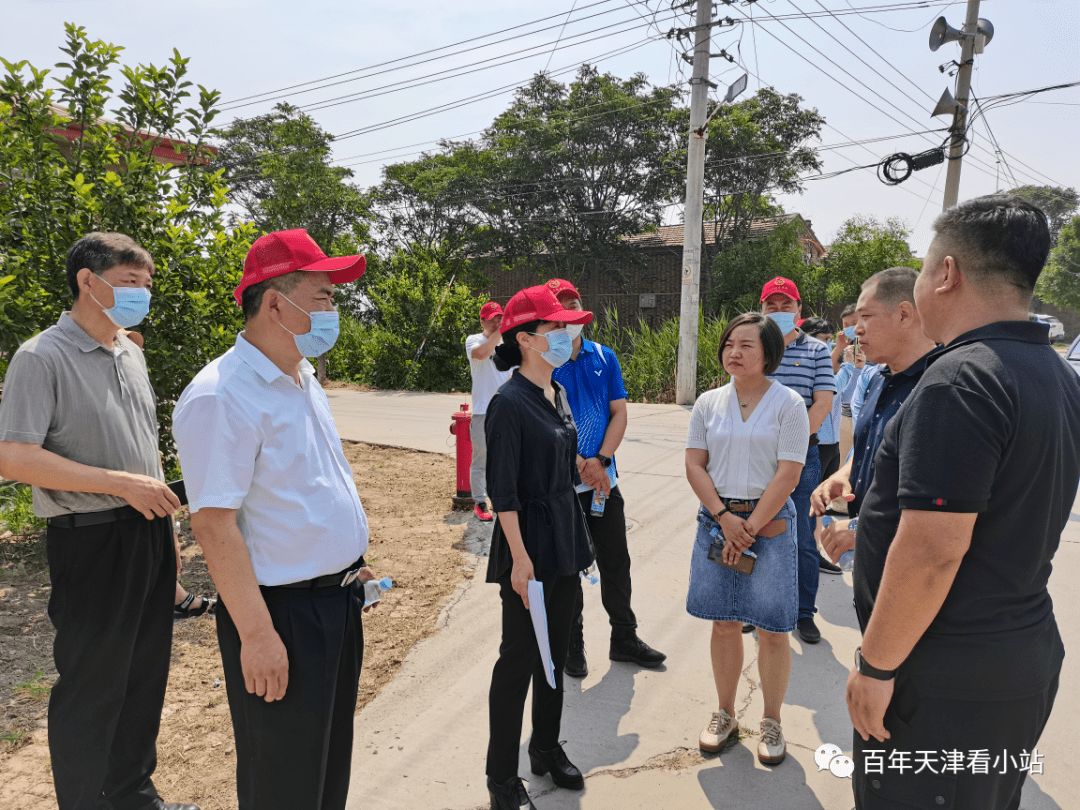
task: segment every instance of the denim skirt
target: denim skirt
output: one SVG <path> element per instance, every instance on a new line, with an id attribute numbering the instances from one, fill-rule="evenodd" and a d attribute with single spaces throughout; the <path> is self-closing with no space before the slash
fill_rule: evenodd
<path id="1" fill-rule="evenodd" d="M 749 550 L 757 555 L 754 571 L 749 575 L 740 573 L 708 559 L 709 546 L 714 542 L 724 543 L 723 532 L 703 507 L 698 512 L 698 526 L 691 559 L 690 581 L 687 599 L 687 612 L 696 617 L 713 621 L 731 621 L 750 624 L 769 632 L 784 633 L 795 630 L 798 614 L 798 596 L 796 510 L 790 497 L 775 518 L 787 520 L 787 531 L 772 538 L 758 537 Z M 711 534 L 714 527 L 718 530 L 716 535 Z"/>

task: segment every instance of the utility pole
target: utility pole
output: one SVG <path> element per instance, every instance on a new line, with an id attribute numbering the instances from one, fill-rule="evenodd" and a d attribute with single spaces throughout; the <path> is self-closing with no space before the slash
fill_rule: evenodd
<path id="1" fill-rule="evenodd" d="M 955 97 L 957 104 L 955 111 L 943 203 L 943 211 L 953 207 L 958 201 L 962 159 L 966 143 L 967 110 L 969 101 L 970 83 L 978 25 L 980 0 L 968 0 L 965 23 L 963 29 L 965 35 L 961 41 L 961 61 L 958 71 Z"/>
<path id="2" fill-rule="evenodd" d="M 677 379 L 676 402 L 681 405 L 692 405 L 696 397 L 696 382 L 700 295 L 700 274 L 702 238 L 705 132 L 698 132 L 706 122 L 709 82 L 708 77 L 710 53 L 712 0 L 697 0 L 694 56 L 691 82 L 691 102 L 684 223 L 684 241 L 681 286 L 680 325 L 677 365 Z"/>

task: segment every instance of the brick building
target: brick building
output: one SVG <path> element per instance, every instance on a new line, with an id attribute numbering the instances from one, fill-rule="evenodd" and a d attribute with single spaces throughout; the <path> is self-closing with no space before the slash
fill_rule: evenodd
<path id="1" fill-rule="evenodd" d="M 570 279 L 581 291 L 585 308 L 599 314 L 608 308 L 618 309 L 620 323 L 632 327 L 642 320 L 652 327 L 679 315 L 680 307 L 683 242 L 683 224 L 659 227 L 657 231 L 629 237 L 628 241 L 639 251 L 641 261 L 629 261 L 618 269 L 620 277 L 611 274 L 606 276 L 597 300 L 593 300 L 588 279 L 585 275 Z M 492 282 L 484 294 L 504 306 L 511 296 L 523 288 L 560 276 L 541 254 L 521 261 L 511 269 L 493 268 L 486 273 Z M 746 238 L 755 239 L 771 233 L 780 223 L 797 222 L 801 233 L 800 240 L 808 263 L 814 263 L 824 258 L 825 250 L 813 232 L 810 222 L 796 213 L 778 217 L 753 220 Z M 707 222 L 703 226 L 703 264 L 700 293 L 704 300 L 712 289 L 712 279 L 707 267 L 709 260 L 716 252 L 716 224 Z"/>

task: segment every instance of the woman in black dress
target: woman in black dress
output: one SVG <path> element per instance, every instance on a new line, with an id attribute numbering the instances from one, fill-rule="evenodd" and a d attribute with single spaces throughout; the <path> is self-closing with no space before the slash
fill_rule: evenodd
<path id="1" fill-rule="evenodd" d="M 577 433 L 563 389 L 550 378 L 553 369 L 569 360 L 573 344 L 565 325 L 590 323 L 593 313 L 564 309 L 547 286 L 541 285 L 518 292 L 506 306 L 501 327 L 504 342 L 496 349 L 495 364 L 502 370 L 519 367 L 489 403 L 486 420 L 488 497 L 496 514 L 486 581 L 499 583 L 502 606 L 502 641 L 489 692 L 490 736 L 486 770 L 492 810 L 534 808 L 517 772 L 525 700 L 531 682 L 533 689 L 532 718 L 533 731 L 528 750 L 533 774 L 549 774 L 557 786 L 579 790 L 585 786 L 582 774 L 568 759 L 559 742 L 563 693 L 563 670 L 575 606 L 579 573 L 594 562 L 587 527 L 574 489 L 579 480 L 576 464 Z M 529 611 L 528 582 L 534 579 L 542 583 L 556 688 L 548 685 Z"/>

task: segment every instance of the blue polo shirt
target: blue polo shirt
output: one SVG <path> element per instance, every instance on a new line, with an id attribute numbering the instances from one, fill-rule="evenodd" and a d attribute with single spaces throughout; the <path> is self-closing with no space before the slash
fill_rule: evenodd
<path id="1" fill-rule="evenodd" d="M 818 339 L 810 337 L 799 329 L 799 335 L 793 342 L 787 345 L 779 367 L 768 377 L 793 390 L 801 396 L 808 410 L 813 404 L 813 393 L 820 391 L 837 392 L 836 377 L 832 369 L 832 359 L 827 345 Z"/>
<path id="2" fill-rule="evenodd" d="M 848 506 L 849 515 L 856 517 L 874 478 L 874 458 L 883 438 L 885 425 L 893 418 L 920 380 L 926 368 L 929 352 L 902 372 L 894 374 L 884 365 L 872 367 L 878 371 L 867 375 L 869 382 L 863 403 L 854 425 L 853 458 L 850 479 L 854 499 Z"/>
<path id="3" fill-rule="evenodd" d="M 618 360 L 611 349 L 583 338 L 577 359 L 568 361 L 560 367 L 553 370 L 552 378 L 565 389 L 578 432 L 578 453 L 585 459 L 593 457 L 599 452 L 610 420 L 610 402 L 628 398 Z M 609 473 L 615 470 L 614 459 Z"/>

